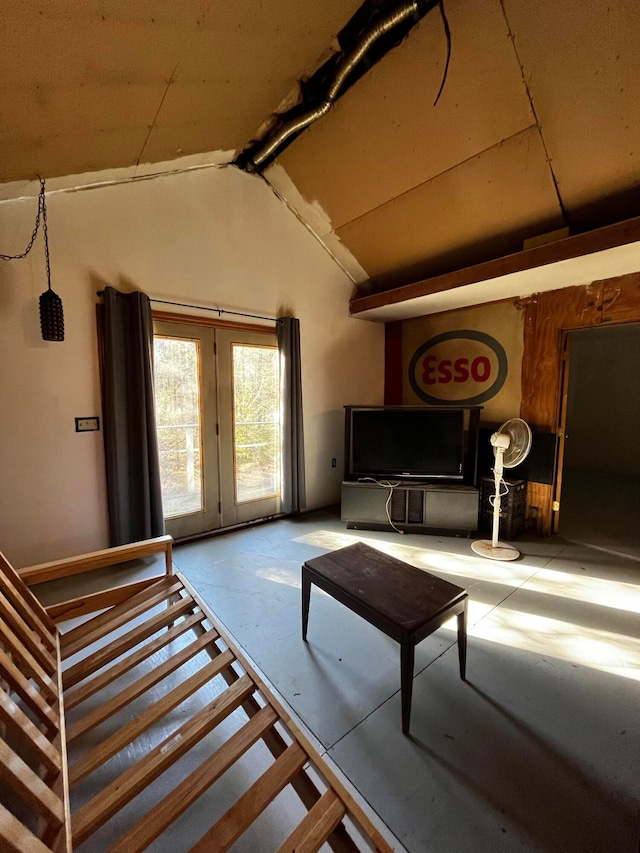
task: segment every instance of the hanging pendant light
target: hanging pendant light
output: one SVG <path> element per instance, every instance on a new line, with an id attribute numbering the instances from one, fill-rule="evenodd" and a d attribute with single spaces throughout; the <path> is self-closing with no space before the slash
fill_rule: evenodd
<path id="1" fill-rule="evenodd" d="M 48 288 L 39 298 L 41 333 L 44 341 L 64 341 L 64 321 L 62 303 L 60 298 L 51 288 L 50 264 L 49 255 L 45 190 L 45 180 L 39 176 L 40 188 L 38 199 L 38 210 L 32 234 L 26 248 L 22 253 L 15 255 L 0 253 L 0 260 L 8 261 L 22 259 L 28 255 L 34 244 L 40 225 L 42 220 L 44 235 L 44 245 L 46 269 Z"/>
<path id="2" fill-rule="evenodd" d="M 48 241 L 47 219 L 45 193 L 45 181 L 41 179 L 41 185 L 40 202 L 44 236 L 44 247 L 48 289 L 39 297 L 40 321 L 42 337 L 44 341 L 64 341 L 64 318 L 61 298 L 54 292 L 51 286 L 50 263 Z"/>
<path id="3" fill-rule="evenodd" d="M 39 299 L 41 331 L 43 340 L 48 341 L 64 341 L 64 320 L 61 298 L 50 288 L 42 294 Z"/>

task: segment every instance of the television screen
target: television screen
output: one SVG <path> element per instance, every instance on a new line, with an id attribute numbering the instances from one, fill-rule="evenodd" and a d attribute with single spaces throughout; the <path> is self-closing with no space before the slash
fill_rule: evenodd
<path id="1" fill-rule="evenodd" d="M 462 410 L 443 410 L 423 408 L 354 408 L 350 409 L 350 447 L 349 474 L 354 478 L 374 477 L 385 478 L 436 478 L 463 479 L 464 428 L 464 414 Z"/>

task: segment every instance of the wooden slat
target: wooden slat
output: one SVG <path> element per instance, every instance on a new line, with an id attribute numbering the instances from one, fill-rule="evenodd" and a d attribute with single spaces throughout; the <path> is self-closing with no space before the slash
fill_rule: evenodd
<path id="1" fill-rule="evenodd" d="M 85 615 L 89 615 L 129 600 L 137 593 L 144 590 L 165 575 L 161 575 L 113 587 L 105 590 L 71 599 L 47 606 L 46 611 L 56 624 Z"/>
<path id="2" fill-rule="evenodd" d="M 273 726 L 278 717 L 272 709 L 267 706 L 262 709 L 191 774 L 115 844 L 110 853 L 125 850 L 129 853 L 137 853 L 146 849 L 161 833 L 202 795 L 209 787 Z"/>
<path id="3" fill-rule="evenodd" d="M 59 749 L 62 760 L 62 768 L 52 787 L 53 792 L 62 799 L 65 818 L 63 827 L 58 836 L 51 841 L 52 848 L 58 853 L 72 853 L 71 824 L 67 750 L 65 715 L 64 702 L 60 706 L 60 724 L 57 738 L 53 745 Z M 58 631 L 55 638 L 56 642 L 56 658 L 59 663 L 61 659 L 60 644 L 60 635 Z M 63 691 L 61 666 L 58 662 L 57 673 L 59 692 Z M 46 834 L 42 839 L 48 841 Z"/>
<path id="4" fill-rule="evenodd" d="M 18 665 L 25 676 L 34 680 L 41 690 L 53 701 L 57 701 L 58 697 L 56 684 L 42 666 L 33 656 L 18 636 L 4 623 L 0 621 L 0 637 L 6 650 L 14 661 Z"/>
<path id="5" fill-rule="evenodd" d="M 64 660 L 77 652 L 150 609 L 181 590 L 182 584 L 172 577 L 162 579 L 128 600 L 93 618 L 62 635 L 61 645 Z"/>
<path id="6" fill-rule="evenodd" d="M 164 679 L 198 654 L 211 642 L 219 636 L 215 630 L 210 630 L 190 643 L 159 665 L 154 667 L 142 677 L 80 719 L 67 730 L 67 743 L 70 743 L 85 733 L 96 727 Z"/>
<path id="7" fill-rule="evenodd" d="M 0 691 L 0 720 L 7 728 L 15 739 L 22 741 L 40 764 L 49 772 L 59 772 L 61 768 L 61 756 L 52 744 L 32 722 L 22 710 L 4 691 Z"/>
<path id="8" fill-rule="evenodd" d="M 0 648 L 0 670 L 4 678 L 41 721 L 51 730 L 57 730 L 59 726 L 59 715 L 28 680 L 11 659 Z"/>
<path id="9" fill-rule="evenodd" d="M 169 712 L 233 662 L 234 654 L 227 650 L 180 685 L 157 701 L 129 723 L 117 731 L 89 753 L 78 760 L 69 769 L 70 783 L 72 787 L 145 731 L 162 717 Z"/>
<path id="10" fill-rule="evenodd" d="M 169 575 L 173 574 L 173 565 L 172 544 L 172 540 L 167 543 L 167 546 L 165 552 L 165 564 L 166 574 Z"/>
<path id="11" fill-rule="evenodd" d="M 105 822 L 159 776 L 236 709 L 255 688 L 248 676 L 243 676 L 239 681 L 225 691 L 211 703 L 199 711 L 137 763 L 122 774 L 73 815 L 72 822 L 74 846 L 80 845 Z M 167 820 L 173 821 L 182 811 L 175 812 L 171 804 L 176 794 L 172 792 L 169 804 L 165 801 L 146 815 L 142 822 L 130 831 L 134 835 L 124 845 L 119 840 L 120 850 L 133 850 L 134 838 L 139 842 L 144 838 L 143 849 L 162 832 Z M 274 712 L 270 708 L 265 715 L 272 725 L 276 719 Z"/>
<path id="12" fill-rule="evenodd" d="M 101 550 L 91 553 L 49 562 L 25 568 L 19 570 L 19 575 L 28 585 L 32 585 L 97 569 L 115 565 L 170 550 L 173 537 L 166 535 L 151 539 Z"/>
<path id="13" fill-rule="evenodd" d="M 298 789 L 303 767 L 310 755 L 320 758 L 304 737 L 289 747 L 273 727 L 279 716 L 297 738 L 298 728 L 237 650 L 190 588 L 179 575 L 175 585 L 167 578 L 70 632 L 64 640 L 66 656 L 74 655 L 148 610 L 188 589 L 194 600 L 182 599 L 106 645 L 108 653 L 92 652 L 83 668 L 76 664 L 67 671 L 80 680 L 105 666 L 105 670 L 71 693 L 70 701 L 76 704 L 107 685 L 188 630 L 194 630 L 199 638 L 80 721 L 71 733 L 75 739 L 133 701 L 203 649 L 209 651 L 213 660 L 78 761 L 68 775 L 74 785 L 142 734 L 219 673 L 232 685 L 89 802 L 73 819 L 74 844 L 80 844 L 182 756 L 238 706 L 249 707 L 250 721 L 116 844 L 115 850 L 143 850 L 259 738 L 270 743 L 271 734 L 279 738 L 269 748 L 280 757 L 200 841 L 193 850 L 227 850 L 289 782 Z M 335 790 L 311 799 L 310 812 L 283 846 L 283 850 L 317 849 L 324 841 L 349 849 L 341 821 L 345 812 L 355 811 L 354 817 L 379 850 L 390 850 L 375 828 L 373 833 L 347 791 L 344 805 L 340 804 L 341 786 L 320 763 L 320 772 Z M 68 811 L 63 782 L 67 769 L 63 760 L 61 773 L 49 760 L 47 771 L 56 778 L 52 790 L 39 780 L 62 810 L 60 828 Z M 17 773 L 14 763 L 2 766 L 3 773 L 20 777 L 26 796 L 37 797 L 41 790 L 28 783 L 24 770 L 39 779 L 25 764 Z M 58 850 L 71 850 L 63 837 L 55 838 L 58 831 L 51 823 L 42 839 Z M 66 748 L 63 712 L 60 708 L 60 732 L 52 747 Z M 169 624 L 169 629 L 121 660 L 116 660 Z M 263 709 L 252 696 L 257 686 L 268 701 Z M 192 613 L 181 624 L 172 624 L 178 617 L 198 606 L 205 612 Z M 239 676 L 230 665 L 237 658 L 249 675 Z M 207 633 L 201 623 L 206 616 L 215 628 Z M 229 647 L 225 652 L 214 642 L 219 635 Z M 34 725 L 28 734 L 44 738 Z M 26 845 L 18 853 L 39 849 Z M 317 791 L 312 782 L 309 791 Z M 95 656 L 102 662 L 95 666 Z"/>
<path id="14" fill-rule="evenodd" d="M 243 833 L 301 769 L 307 761 L 307 755 L 298 743 L 294 742 L 265 772 L 191 849 L 190 853 L 224 853 Z"/>
<path id="15" fill-rule="evenodd" d="M 64 810 L 63 803 L 28 765 L 6 744 L 4 740 L 0 739 L 0 779 L 44 818 L 48 822 L 53 821 L 58 829 L 64 821 Z"/>
<path id="16" fill-rule="evenodd" d="M 283 844 L 278 849 L 277 853 L 316 853 L 345 815 L 345 807 L 338 797 L 332 790 L 328 790 L 314 806 Z"/>
<path id="17" fill-rule="evenodd" d="M 51 848 L 47 847 L 10 812 L 0 803 L 0 849 L 5 853 L 51 853 Z"/>
<path id="18" fill-rule="evenodd" d="M 48 674 L 54 673 L 55 667 L 55 662 L 51 652 L 45 646 L 42 640 L 25 619 L 17 610 L 10 601 L 3 596 L 3 621 L 20 639 L 20 640 Z"/>
<path id="19" fill-rule="evenodd" d="M 191 629 L 205 618 L 203 613 L 197 612 L 190 615 L 152 641 L 143 645 L 133 653 L 74 690 L 65 692 L 64 697 L 65 709 L 69 711 L 101 689 L 111 683 L 144 660 Z M 146 627 L 142 637 L 142 641 L 175 619 L 175 613 L 191 609 L 190 599 L 185 599 L 175 606 L 176 612 L 170 607 L 165 613 L 157 615 L 163 617 L 159 624 L 149 625 L 150 620 L 144 623 Z M 106 664 L 140 641 L 140 637 L 132 639 L 131 635 L 137 632 L 133 631 L 126 635 L 129 639 L 124 647 L 117 641 L 109 645 L 116 646 L 107 656 Z M 94 658 L 98 657 L 103 650 L 101 649 L 97 654 L 91 656 L 76 666 L 85 664 L 89 674 L 102 667 L 104 663 L 95 666 Z M 71 680 L 72 685 L 77 683 L 85 677 L 82 671 L 76 671 L 75 680 Z"/>
<path id="20" fill-rule="evenodd" d="M 195 599 L 207 615 L 211 624 L 215 625 L 222 639 L 235 656 L 237 661 L 250 676 L 264 697 L 274 709 L 293 737 L 298 741 L 309 756 L 317 755 L 317 751 L 309 739 L 251 665 L 226 631 L 217 622 L 215 617 L 207 605 L 198 595 L 187 579 L 178 572 L 178 577 L 182 580 L 185 588 Z M 324 777 L 345 805 L 350 815 L 381 853 L 394 853 L 377 828 L 360 807 L 351 794 L 336 775 L 324 764 L 320 774 Z M 335 848 L 347 850 L 357 850 L 357 846 L 346 833 L 341 833 L 341 837 L 335 839 Z M 295 790 L 309 809 L 308 801 L 310 791 L 306 784 Z M 300 774 L 295 781 L 304 780 L 317 795 L 313 802 L 319 798 L 319 793 L 306 774 Z"/>
<path id="21" fill-rule="evenodd" d="M 186 589 L 192 594 L 211 622 L 217 629 L 225 643 L 232 649 L 238 660 L 253 679 L 260 690 L 274 703 L 274 698 L 227 634 L 221 629 L 214 615 L 184 576 L 178 573 Z M 292 780 L 292 786 L 306 808 L 310 810 L 322 795 L 308 774 L 300 773 Z M 361 826 L 363 833 L 374 839 L 379 850 L 391 853 L 391 849 L 372 823 L 352 800 L 347 801 L 353 804 L 346 806 Z M 358 853 L 359 849 L 342 824 L 339 824 L 327 842 L 335 853 Z M 288 744 L 275 727 L 266 732 L 263 738 L 264 743 L 275 759 L 283 753 Z M 254 696 L 250 696 L 242 705 L 244 711 L 251 719 L 262 708 Z M 233 668 L 228 668 L 222 672 L 222 676 L 230 685 L 240 677 Z M 333 786 L 341 797 L 344 787 L 339 784 Z M 315 750 L 312 746 L 310 754 L 314 754 Z M 278 711 L 278 702 L 273 706 Z"/>
<path id="22" fill-rule="evenodd" d="M 0 551 L 0 589 L 14 605 L 26 623 L 32 627 L 38 634 L 47 647 L 52 650 L 56 647 L 53 638 L 55 631 L 55 626 L 42 606 Z"/>

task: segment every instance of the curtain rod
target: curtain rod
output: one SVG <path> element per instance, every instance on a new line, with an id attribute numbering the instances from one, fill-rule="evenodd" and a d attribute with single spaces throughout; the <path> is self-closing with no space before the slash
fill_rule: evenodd
<path id="1" fill-rule="evenodd" d="M 222 309 L 185 303 L 181 303 L 150 298 L 150 302 L 188 308 L 199 310 L 211 311 L 217 313 L 218 315 L 225 314 L 263 320 L 278 323 L 282 322 L 282 318 L 276 318 Z M 96 292 L 97 296 L 102 297 L 104 293 L 103 289 Z"/>

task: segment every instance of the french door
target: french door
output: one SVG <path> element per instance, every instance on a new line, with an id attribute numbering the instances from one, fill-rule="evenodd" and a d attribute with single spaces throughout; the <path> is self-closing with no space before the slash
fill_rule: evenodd
<path id="1" fill-rule="evenodd" d="M 164 509 L 167 532 L 178 539 L 280 513 L 280 447 L 278 350 L 275 334 L 156 320 L 154 324 L 154 343 L 157 421 Z"/>

